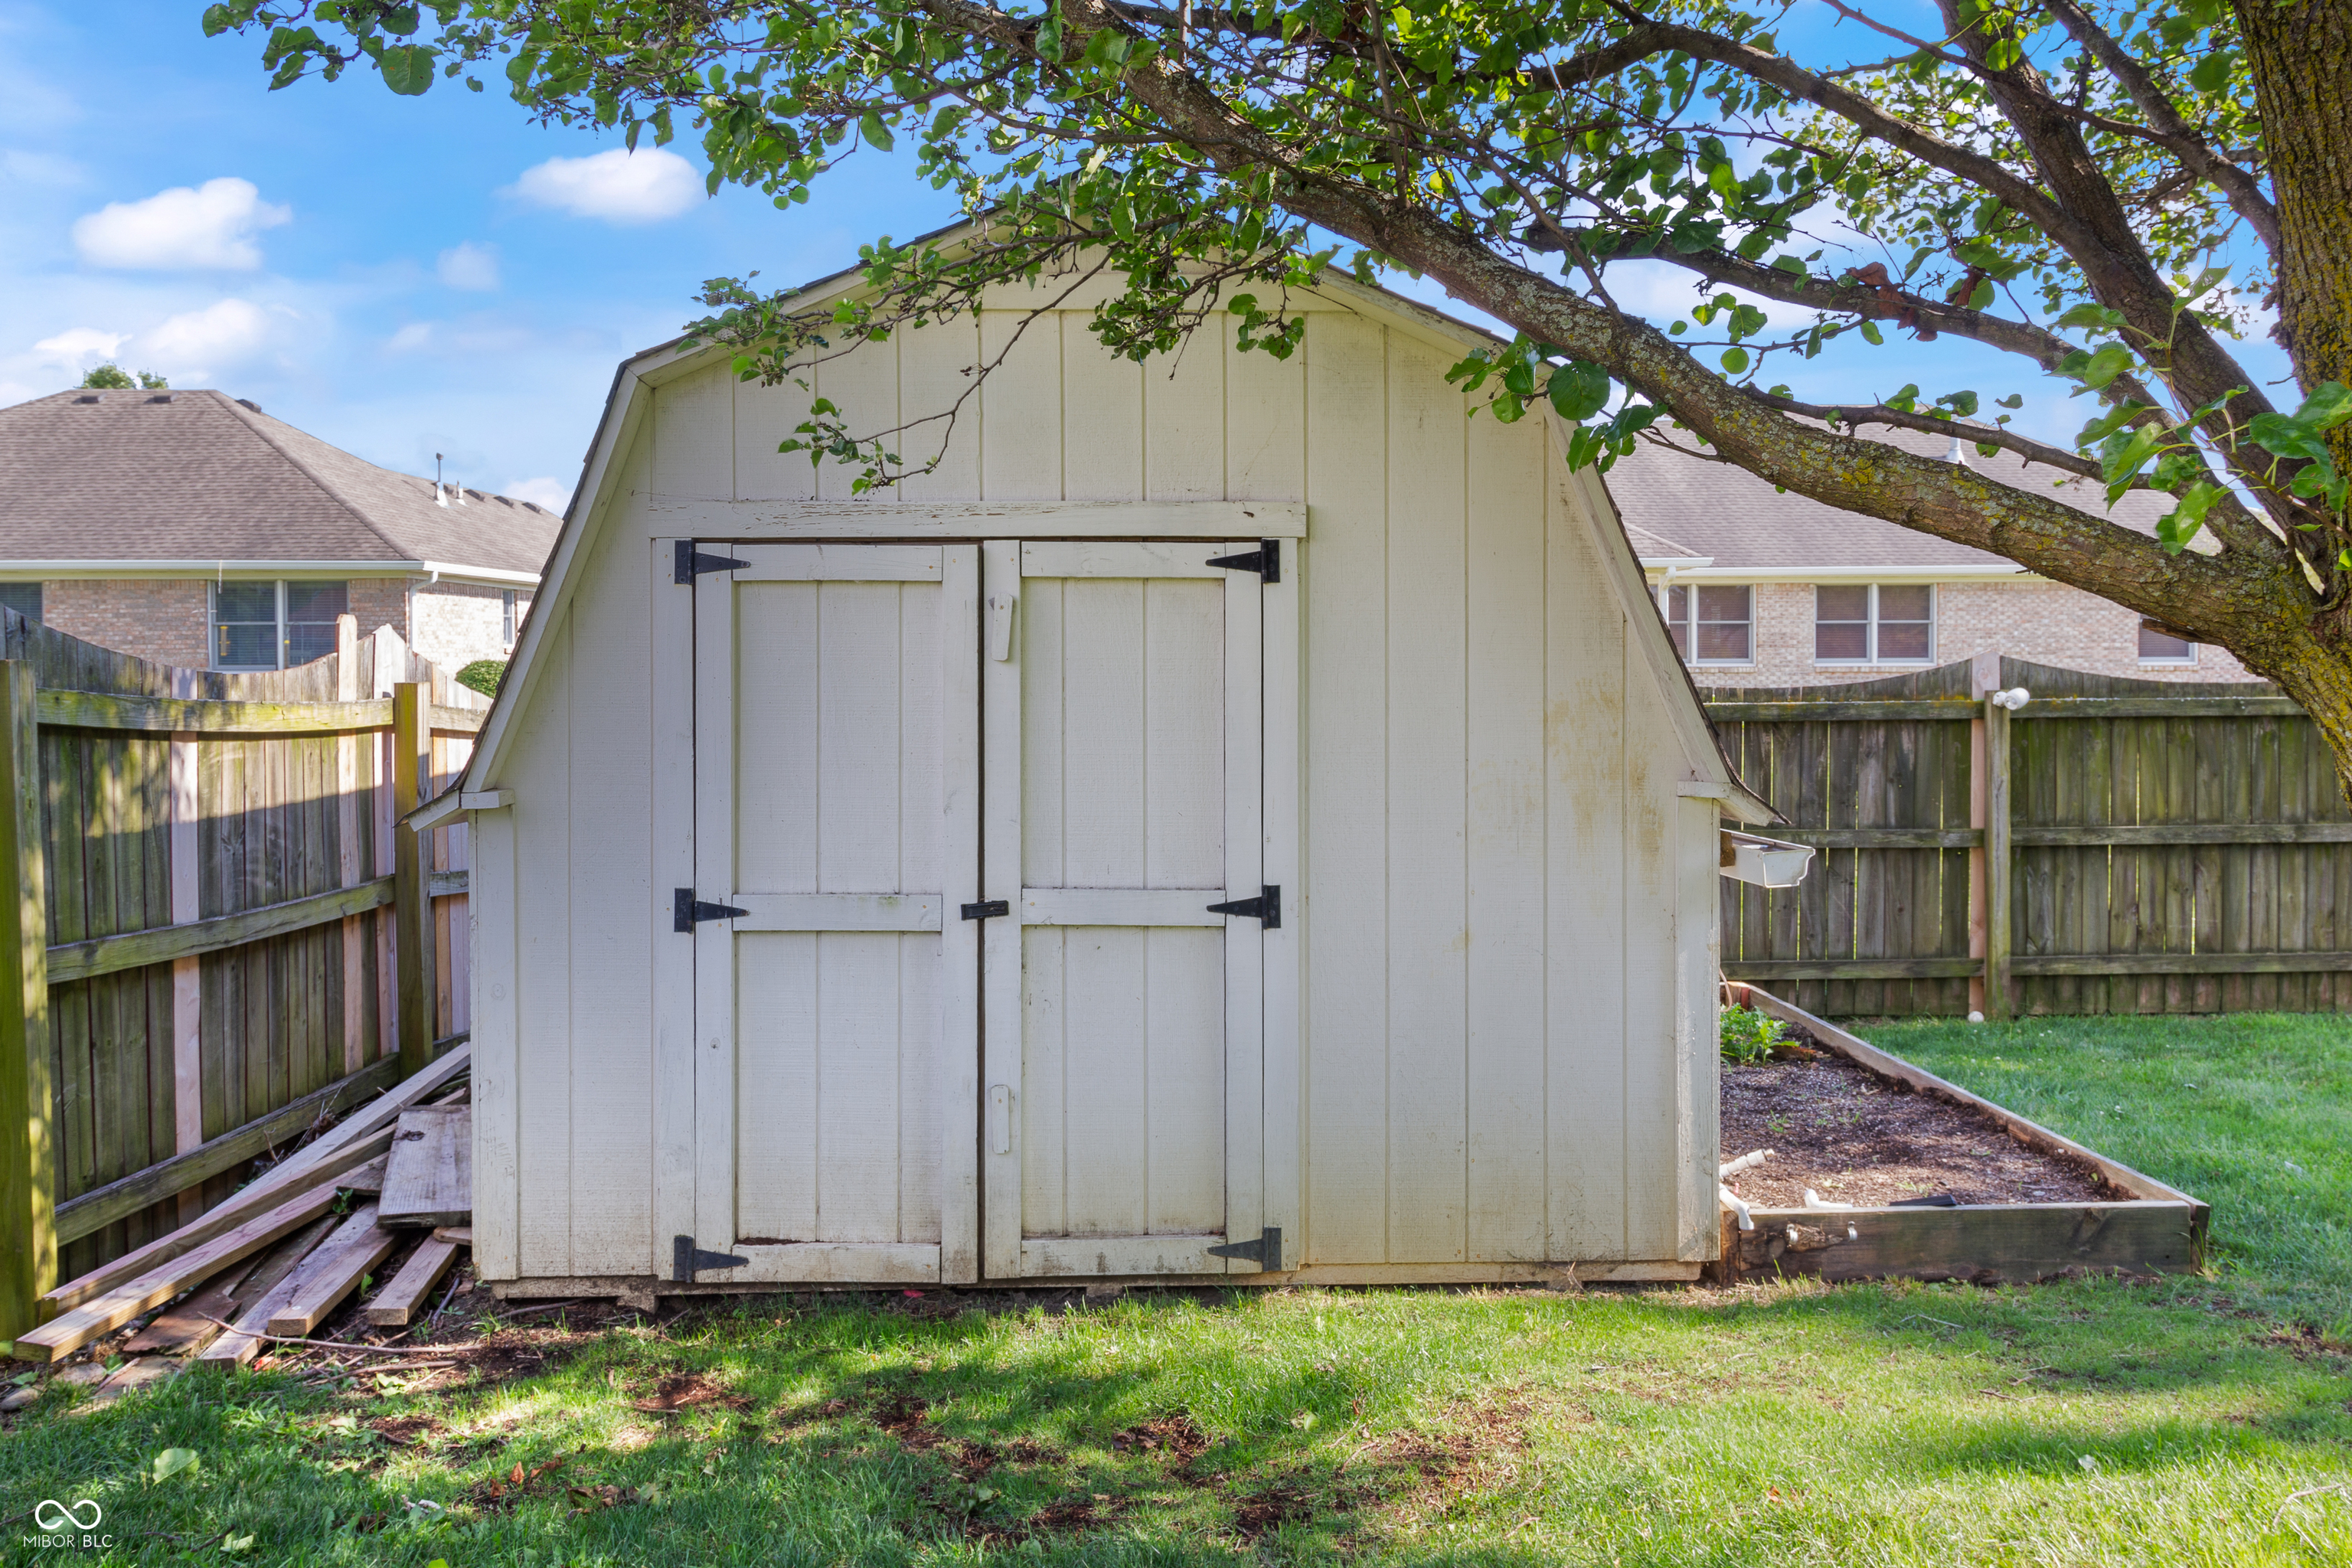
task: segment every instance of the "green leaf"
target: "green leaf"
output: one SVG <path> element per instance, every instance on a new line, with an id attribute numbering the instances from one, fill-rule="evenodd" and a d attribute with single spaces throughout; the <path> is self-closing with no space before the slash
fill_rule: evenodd
<path id="1" fill-rule="evenodd" d="M 2094 390 L 2102 390 L 2130 368 L 2133 363 L 2133 355 L 2119 344 L 2111 343 L 2099 348 L 2073 374 L 2076 379 Z"/>
<path id="2" fill-rule="evenodd" d="M 2062 327 L 2115 329 L 2123 325 L 2125 318 L 2120 312 L 2094 302 L 2083 302 L 2074 306 L 2058 318 L 2057 324 Z"/>
<path id="3" fill-rule="evenodd" d="M 1749 363 L 1749 355 L 1745 349 L 1735 346 L 1725 351 L 1720 359 L 1721 367 L 1728 374 L 1736 374 L 1745 371 Z"/>
<path id="4" fill-rule="evenodd" d="M 2114 433 L 2102 447 L 2099 458 L 2103 478 L 2107 481 L 2106 504 L 2111 508 L 2131 487 L 2131 482 L 2165 443 L 2169 433 L 2155 426 L 2140 426 Z"/>
<path id="5" fill-rule="evenodd" d="M 1714 163 L 1707 171 L 1707 184 L 1720 196 L 1728 198 L 1736 195 L 1738 189 L 1738 181 L 1733 165 L 1727 162 Z"/>
<path id="6" fill-rule="evenodd" d="M 198 1467 L 201 1458 L 195 1450 L 181 1447 L 166 1448 L 154 1457 L 148 1467 L 146 1478 L 151 1484 L 157 1483 Z"/>
<path id="7" fill-rule="evenodd" d="M 1605 407 L 1611 390 L 1610 378 L 1601 367 L 1581 362 L 1572 362 L 1553 371 L 1547 389 L 1554 409 L 1564 418 L 1580 424 Z"/>
<path id="8" fill-rule="evenodd" d="M 868 110 L 860 121 L 861 136 L 866 142 L 885 153 L 892 152 L 896 141 L 879 111 Z"/>
<path id="9" fill-rule="evenodd" d="M 2159 542 L 2168 553 L 2177 554 L 2185 548 L 2201 528 L 2207 512 L 2224 492 L 2208 482 L 2199 481 L 2179 498 L 2176 510 L 2158 520 L 2157 532 Z"/>
<path id="10" fill-rule="evenodd" d="M 2237 61 L 2237 55 L 2224 50 L 2218 50 L 2205 57 L 2189 73 L 2189 81 L 2200 93 L 2212 94 L 2220 91 L 2227 85 Z"/>
<path id="11" fill-rule="evenodd" d="M 1864 321 L 1860 323 L 1859 330 L 1865 342 L 1874 346 L 1883 344 L 1885 340 L 1883 331 L 1874 321 Z"/>
<path id="12" fill-rule="evenodd" d="M 2248 423 L 2247 434 L 2258 446 L 2278 457 L 2316 461 L 2326 459 L 2329 455 L 2317 429 L 2296 416 L 2273 412 L 2257 416 Z"/>
<path id="13" fill-rule="evenodd" d="M 2298 410 L 2295 418 L 2315 430 L 2326 431 L 2352 417 L 2352 389 L 2340 383 L 2329 381 L 2315 388 Z"/>
<path id="14" fill-rule="evenodd" d="M 385 86 L 396 94 L 405 96 L 423 95 L 432 84 L 435 75 L 434 63 L 436 50 L 429 46 L 413 44 L 385 47 L 376 58 Z"/>

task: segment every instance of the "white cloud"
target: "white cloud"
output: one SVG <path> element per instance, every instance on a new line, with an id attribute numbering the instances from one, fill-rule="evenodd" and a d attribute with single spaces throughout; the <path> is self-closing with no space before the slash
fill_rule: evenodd
<path id="1" fill-rule="evenodd" d="M 552 512 L 562 513 L 569 505 L 573 487 L 553 477 L 536 477 L 508 481 L 501 493 L 511 498 L 530 502 Z"/>
<path id="2" fill-rule="evenodd" d="M 0 179 L 26 186 L 66 187 L 81 183 L 84 174 L 80 165 L 67 158 L 50 153 L 16 149 L 0 152 Z"/>
<path id="3" fill-rule="evenodd" d="M 94 328 L 75 328 L 37 342 L 33 349 L 42 363 L 58 365 L 71 371 L 82 371 L 115 355 L 129 334 L 107 332 Z"/>
<path id="4" fill-rule="evenodd" d="M 84 261 L 108 268 L 161 269 L 205 268 L 250 269 L 261 265 L 261 252 L 252 237 L 259 231 L 291 220 L 291 207 L 261 202 L 256 185 L 241 178 L 221 177 L 195 188 L 174 187 L 141 201 L 111 204 L 74 222 L 72 237 Z"/>
<path id="5" fill-rule="evenodd" d="M 270 314 L 249 301 L 234 298 L 222 300 L 209 307 L 172 316 L 150 331 L 139 334 L 133 342 L 134 354 L 187 380 L 205 380 L 223 368 L 247 361 L 268 344 L 274 325 Z"/>
<path id="6" fill-rule="evenodd" d="M 689 209 L 706 196 L 702 179 L 687 160 L 665 150 L 647 148 L 633 152 L 618 148 L 582 158 L 556 157 L 525 171 L 509 193 L 542 206 L 618 224 L 649 223 L 673 217 Z"/>
<path id="7" fill-rule="evenodd" d="M 500 286 L 499 253 L 496 246 L 466 241 L 454 247 L 440 252 L 436 263 L 436 272 L 442 284 L 456 289 L 481 291 L 495 290 Z"/>
<path id="8" fill-rule="evenodd" d="M 403 353 L 424 349 L 431 342 L 433 331 L 432 324 L 425 322 L 411 322 L 403 326 L 387 340 L 384 346 L 387 353 Z"/>

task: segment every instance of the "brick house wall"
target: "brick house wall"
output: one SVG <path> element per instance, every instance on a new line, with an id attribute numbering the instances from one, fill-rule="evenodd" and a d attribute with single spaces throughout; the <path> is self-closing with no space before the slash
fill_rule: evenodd
<path id="1" fill-rule="evenodd" d="M 2206 681 L 2255 679 L 2231 654 L 2217 647 L 2200 645 L 2189 664 L 2143 664 L 2138 658 L 2138 613 L 2068 585 L 2034 581 L 1959 581 L 1936 584 L 1934 665 L 1950 664 L 1987 652 L 2097 674 L 2161 680 Z M 1693 664 L 1694 680 L 1705 686 L 1786 686 L 1842 683 L 1916 671 L 1921 665 L 1818 664 L 1814 660 L 1814 585 L 1808 584 L 1769 583 L 1753 585 L 1753 660 L 1746 664 Z"/>
<path id="2" fill-rule="evenodd" d="M 56 580 L 43 583 L 42 620 L 49 626 L 86 641 L 161 664 L 205 669 L 211 667 L 210 584 L 203 578 Z M 510 650 L 502 641 L 503 590 L 403 577 L 350 579 L 349 604 L 362 637 L 386 625 L 428 658 L 452 671 L 477 658 L 506 657 Z M 517 627 L 530 603 L 528 590 L 517 591 Z M 409 625 L 412 585 L 417 626 Z"/>

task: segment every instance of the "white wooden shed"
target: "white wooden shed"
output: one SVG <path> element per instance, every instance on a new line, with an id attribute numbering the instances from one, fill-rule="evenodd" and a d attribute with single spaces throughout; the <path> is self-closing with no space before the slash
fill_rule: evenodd
<path id="1" fill-rule="evenodd" d="M 1717 1247 L 1716 1036 L 1719 819 L 1772 820 L 1723 761 L 1599 478 L 1568 471 L 1548 420 L 1477 417 L 1444 374 L 1482 333 L 1397 297 L 1336 280 L 1313 298 L 1302 352 L 1282 363 L 1211 329 L 1171 360 L 1139 366 L 1100 348 L 1083 289 L 1036 320 L 1032 294 L 821 366 L 814 390 L 877 429 L 949 407 L 978 363 L 1003 358 L 954 422 L 938 470 L 877 500 L 778 447 L 812 393 L 737 382 L 722 351 L 652 350 L 623 364 L 542 592 L 467 777 L 441 810 L 473 809 L 476 1263 L 518 1294 L 723 1284 L 1247 1279 L 1371 1282 L 1690 1278 Z"/>

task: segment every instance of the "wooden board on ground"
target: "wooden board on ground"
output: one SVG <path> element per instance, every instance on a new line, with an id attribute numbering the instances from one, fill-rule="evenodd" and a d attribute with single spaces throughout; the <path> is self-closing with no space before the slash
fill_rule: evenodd
<path id="1" fill-rule="evenodd" d="M 315 1183 L 360 1166 L 388 1148 L 394 1121 L 404 1110 L 444 1086 L 470 1065 L 470 1047 L 459 1047 L 379 1099 L 353 1109 L 341 1122 L 202 1217 L 79 1278 L 64 1283 L 39 1298 L 42 1307 L 58 1312 L 76 1309 L 238 1226 Z"/>
<path id="2" fill-rule="evenodd" d="M 54 1361 L 187 1289 L 314 1219 L 332 1205 L 337 1193 L 332 1185 L 324 1185 L 300 1194 L 147 1273 L 135 1278 L 17 1338 L 14 1353 L 26 1360 Z"/>
<path id="3" fill-rule="evenodd" d="M 469 1106 L 423 1106 L 402 1111 L 393 1141 L 379 1209 L 385 1225 L 428 1226 L 468 1225 L 471 1218 L 471 1110 Z"/>
<path id="4" fill-rule="evenodd" d="M 457 1243 L 442 1239 L 437 1234 L 425 1239 L 365 1310 L 368 1323 L 377 1326 L 394 1327 L 407 1326 L 428 1294 L 447 1271 L 460 1248 Z"/>
<path id="5" fill-rule="evenodd" d="M 178 1304 L 160 1314 L 120 1346 L 121 1353 L 131 1355 L 159 1352 L 192 1352 L 201 1349 L 221 1331 L 218 1322 L 231 1319 L 237 1307 L 236 1289 L 243 1281 L 226 1274 Z"/>
<path id="6" fill-rule="evenodd" d="M 473 1243 L 473 1230 L 470 1225 L 437 1226 L 433 1233 L 435 1239 L 453 1242 L 463 1247 L 470 1247 Z"/>
<path id="7" fill-rule="evenodd" d="M 268 1316 L 267 1331 L 273 1335 L 307 1335 L 358 1286 L 367 1272 L 383 1260 L 397 1244 L 398 1237 L 379 1226 L 377 1205 L 364 1204 L 351 1214 L 342 1226 L 289 1277 L 287 1300 Z"/>
<path id="8" fill-rule="evenodd" d="M 388 1152 L 358 1167 L 338 1181 L 337 1185 L 344 1190 L 371 1194 L 380 1194 L 383 1189 L 389 1156 Z"/>

